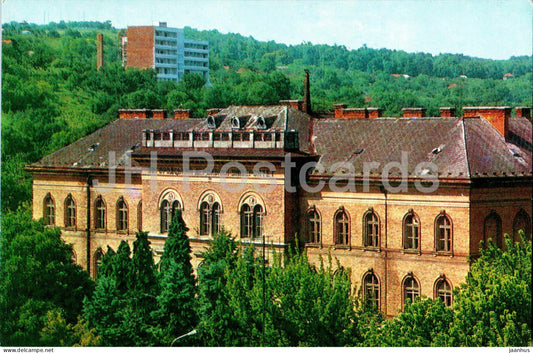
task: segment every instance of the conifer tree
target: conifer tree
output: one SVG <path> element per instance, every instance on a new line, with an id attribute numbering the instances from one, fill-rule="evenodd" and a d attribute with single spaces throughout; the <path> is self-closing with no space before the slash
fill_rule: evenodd
<path id="1" fill-rule="evenodd" d="M 237 259 L 237 249 L 238 245 L 232 237 L 225 231 L 215 235 L 207 250 L 202 255 L 204 260 L 200 265 L 198 269 L 198 312 L 199 318 L 198 333 L 199 331 L 198 340 L 202 345 L 209 346 L 235 346 L 231 334 L 235 331 L 226 329 L 233 326 L 233 314 L 230 310 L 228 304 L 228 295 L 225 288 L 227 280 L 226 273 L 234 269 Z"/>
<path id="2" fill-rule="evenodd" d="M 186 233 L 188 229 L 183 220 L 180 209 L 174 215 L 165 243 L 164 250 L 159 266 L 160 270 L 159 274 L 161 291 L 157 298 L 157 308 L 152 315 L 158 326 L 154 329 L 159 344 L 168 346 L 175 338 L 187 333 L 194 329 L 197 323 L 195 308 L 195 297 L 196 291 L 195 280 L 191 263 L 191 247 Z"/>
<path id="3" fill-rule="evenodd" d="M 127 304 L 124 315 L 124 324 L 128 329 L 128 336 L 133 341 L 135 346 L 151 346 L 156 343 L 153 336 L 152 329 L 154 323 L 151 317 L 151 313 L 155 310 L 157 305 L 156 298 L 158 294 L 159 285 L 153 258 L 153 253 L 148 240 L 148 232 L 137 232 L 136 239 L 133 244 L 132 269 L 131 275 L 133 280 L 131 288 L 127 294 Z"/>

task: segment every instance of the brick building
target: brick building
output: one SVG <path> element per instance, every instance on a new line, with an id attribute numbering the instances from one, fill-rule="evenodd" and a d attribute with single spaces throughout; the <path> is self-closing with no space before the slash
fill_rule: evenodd
<path id="1" fill-rule="evenodd" d="M 184 74 L 190 73 L 199 74 L 209 83 L 209 45 L 207 41 L 201 41 L 186 39 L 182 28 L 177 28 L 167 27 L 166 22 L 160 22 L 158 26 L 128 26 L 126 36 L 122 37 L 122 61 L 124 66 L 128 67 L 146 69 L 150 68 L 156 71 L 158 79 L 179 81 Z"/>
<path id="2" fill-rule="evenodd" d="M 261 246 L 264 242 L 281 251 L 297 237 L 305 242 L 310 261 L 315 263 L 329 254 L 351 270 L 352 280 L 367 300 L 375 302 L 386 315 L 395 315 L 405 300 L 417 296 L 440 297 L 448 304 L 453 301 L 451 289 L 463 282 L 469 268 L 468 257 L 479 255 L 480 240 L 491 238 L 502 247 L 504 232 L 516 237 L 519 228 L 531 234 L 532 131 L 529 108 L 521 107 L 513 117 L 509 107 L 464 107 L 464 116 L 456 118 L 453 108 L 442 108 L 440 117 L 426 117 L 423 108 L 404 109 L 403 118 L 382 117 L 378 108 L 351 108 L 338 104 L 331 115 L 312 114 L 307 101 L 283 101 L 273 106 L 231 106 L 224 109 L 210 109 L 204 119 L 189 119 L 187 110 L 176 110 L 173 115 L 161 110 L 121 110 L 116 121 L 27 167 L 33 175 L 33 213 L 35 218 L 44 217 L 47 223 L 61 227 L 64 239 L 73 245 L 78 262 L 95 276 L 98 263 L 108 245 L 115 249 L 121 240 L 133 241 L 136 230 L 147 230 L 157 258 L 162 252 L 170 219 L 175 209 L 180 208 L 188 228 L 196 267 L 201 259 L 197 257 L 218 229 L 224 227 L 240 240 Z"/>

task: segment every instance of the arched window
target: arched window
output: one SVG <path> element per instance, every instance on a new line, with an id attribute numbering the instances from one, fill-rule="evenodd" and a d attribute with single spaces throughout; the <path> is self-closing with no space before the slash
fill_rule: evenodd
<path id="1" fill-rule="evenodd" d="M 65 200 L 64 207 L 65 212 L 64 221 L 65 227 L 76 227 L 76 206 L 71 194 L 68 194 L 68 195 Z"/>
<path id="2" fill-rule="evenodd" d="M 370 272 L 365 275 L 363 279 L 363 283 L 364 299 L 368 306 L 372 306 L 379 309 L 380 297 L 380 290 L 379 281 L 376 275 Z"/>
<path id="3" fill-rule="evenodd" d="M 491 211 L 485 219 L 484 224 L 484 241 L 486 242 L 491 238 L 496 246 L 501 248 L 503 247 L 502 230 L 502 222 L 500 217 L 495 211 Z"/>
<path id="4" fill-rule="evenodd" d="M 178 209 L 182 209 L 182 205 L 178 198 L 178 194 L 171 189 L 164 194 L 160 201 L 160 223 L 161 233 L 165 233 L 169 230 L 172 220 L 173 216 Z"/>
<path id="5" fill-rule="evenodd" d="M 200 217 L 200 235 L 213 235 L 219 232 L 221 228 L 220 218 L 222 209 L 220 202 L 220 198 L 213 192 L 208 192 L 201 196 L 200 199 L 199 213 Z"/>
<path id="6" fill-rule="evenodd" d="M 43 213 L 44 223 L 47 225 L 54 225 L 55 223 L 55 202 L 49 192 L 45 197 L 43 203 Z"/>
<path id="7" fill-rule="evenodd" d="M 128 230 L 128 207 L 122 196 L 118 198 L 117 205 L 117 213 L 116 211 L 117 217 L 117 230 L 122 231 Z"/>
<path id="8" fill-rule="evenodd" d="M 211 231 L 210 228 L 211 223 L 210 220 L 210 208 L 208 203 L 203 201 L 200 207 L 200 235 L 209 235 Z"/>
<path id="9" fill-rule="evenodd" d="M 363 239 L 365 247 L 379 247 L 380 227 L 379 220 L 377 216 L 371 208 L 363 215 Z"/>
<path id="10" fill-rule="evenodd" d="M 98 196 L 95 202 L 95 229 L 102 230 L 106 229 L 106 206 L 101 196 Z"/>
<path id="11" fill-rule="evenodd" d="M 347 246 L 350 244 L 350 235 L 349 218 L 343 207 L 336 212 L 334 219 L 334 227 L 335 243 L 336 245 Z"/>
<path id="12" fill-rule="evenodd" d="M 314 207 L 307 212 L 307 242 L 311 244 L 321 244 L 321 224 L 320 215 Z"/>
<path id="13" fill-rule="evenodd" d="M 100 248 L 98 248 L 95 253 L 93 262 L 94 266 L 93 271 L 95 280 L 98 278 L 99 272 L 100 267 L 102 263 L 103 253 L 102 249 Z"/>
<path id="14" fill-rule="evenodd" d="M 248 238 L 252 237 L 253 212 L 248 204 L 243 204 L 241 208 L 240 215 L 241 213 L 241 238 Z"/>
<path id="15" fill-rule="evenodd" d="M 436 281 L 435 286 L 435 298 L 440 298 L 443 302 L 448 307 L 452 305 L 452 299 L 453 295 L 452 288 L 448 281 L 442 276 Z"/>
<path id="16" fill-rule="evenodd" d="M 254 195 L 250 195 L 242 199 L 240 203 L 241 234 L 241 238 L 259 237 L 263 236 L 263 219 L 266 212 L 263 205 L 258 196 Z"/>
<path id="17" fill-rule="evenodd" d="M 513 223 L 513 241 L 521 241 L 519 234 L 519 230 L 524 230 L 524 236 L 525 240 L 531 239 L 532 224 L 531 219 L 526 211 L 522 209 L 516 214 Z"/>
<path id="18" fill-rule="evenodd" d="M 211 217 L 212 215 L 211 224 L 211 228 L 212 234 L 215 234 L 221 231 L 221 224 L 220 220 L 221 214 L 221 208 L 219 203 L 218 202 L 214 202 L 211 208 L 212 212 Z"/>
<path id="19" fill-rule="evenodd" d="M 261 237 L 263 234 L 263 210 L 262 205 L 258 204 L 254 206 L 253 213 L 253 236 L 256 237 Z"/>
<path id="20" fill-rule="evenodd" d="M 140 233 L 142 230 L 142 201 L 139 201 L 138 205 L 137 206 L 137 229 Z"/>
<path id="21" fill-rule="evenodd" d="M 404 279 L 403 288 L 404 300 L 404 304 L 409 302 L 412 303 L 414 302 L 416 298 L 420 297 L 420 288 L 417 280 L 411 275 L 410 275 Z"/>
<path id="22" fill-rule="evenodd" d="M 452 223 L 450 217 L 443 211 L 435 218 L 435 250 L 438 252 L 452 252 L 452 234 L 453 236 L 452 227 Z"/>
<path id="23" fill-rule="evenodd" d="M 403 240 L 404 246 L 403 244 L 404 249 L 413 250 L 420 250 L 420 223 L 416 214 L 412 210 L 408 210 L 410 211 L 404 216 L 403 223 Z"/>

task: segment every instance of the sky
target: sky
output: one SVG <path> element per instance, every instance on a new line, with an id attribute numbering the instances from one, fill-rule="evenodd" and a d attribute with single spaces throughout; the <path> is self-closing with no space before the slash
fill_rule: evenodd
<path id="1" fill-rule="evenodd" d="M 294 44 L 309 42 L 316 44 L 344 45 L 349 49 L 357 49 L 365 44 L 371 48 L 383 48 L 435 54 L 446 53 L 458 53 L 482 58 L 507 59 L 512 56 L 532 54 L 533 0 L 313 0 L 193 0 L 2 0 L 2 22 L 23 21 L 40 24 L 61 21 L 102 21 L 111 20 L 113 27 L 120 28 L 135 25 L 157 25 L 159 21 L 166 22 L 170 28 L 187 26 L 201 30 L 217 29 L 220 33 L 238 33 L 263 41 L 273 40 L 279 43 Z"/>

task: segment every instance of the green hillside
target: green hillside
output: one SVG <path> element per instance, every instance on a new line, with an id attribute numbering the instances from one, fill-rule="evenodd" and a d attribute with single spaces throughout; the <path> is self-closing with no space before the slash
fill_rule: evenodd
<path id="1" fill-rule="evenodd" d="M 402 107 L 426 106 L 428 115 L 438 115 L 439 106 L 455 106 L 460 113 L 461 106 L 482 105 L 531 105 L 531 57 L 513 57 L 508 60 L 490 60 L 450 54 L 432 55 L 366 47 L 350 50 L 341 45 L 332 46 L 307 43 L 290 46 L 273 42 L 263 42 L 236 34 L 222 34 L 215 30 L 201 31 L 186 27 L 185 34 L 187 38 L 207 40 L 210 44 L 210 87 L 199 76 L 188 75 L 179 83 L 157 81 L 153 70 L 122 69 L 120 55 L 120 30 L 112 27 L 109 22 L 65 22 L 42 25 L 11 23 L 3 24 L 2 71 L 2 210 L 15 209 L 24 201 L 31 199 L 30 178 L 21 170 L 24 164 L 30 163 L 115 119 L 119 108 L 189 108 L 197 118 L 205 115 L 205 109 L 233 104 L 275 104 L 281 99 L 302 99 L 304 69 L 310 70 L 313 110 L 331 109 L 334 103 L 346 103 L 356 107 L 371 106 L 382 107 L 386 116 L 400 116 Z M 96 71 L 96 33 L 104 33 L 105 67 Z M 515 78 L 502 80 L 505 73 L 511 73 Z"/>

